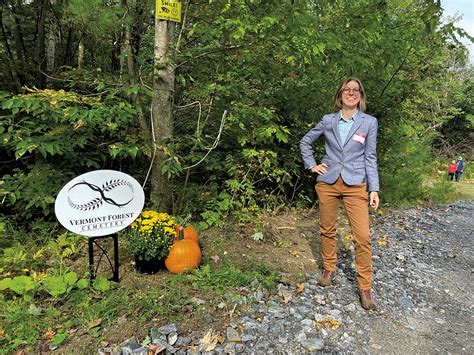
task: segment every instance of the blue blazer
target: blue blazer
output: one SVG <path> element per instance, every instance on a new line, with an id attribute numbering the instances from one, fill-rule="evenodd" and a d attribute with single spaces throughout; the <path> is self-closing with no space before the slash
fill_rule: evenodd
<path id="1" fill-rule="evenodd" d="M 303 137 L 300 142 L 300 148 L 305 167 L 309 169 L 317 164 L 313 154 L 312 144 L 319 138 L 323 136 L 325 140 L 325 148 L 326 154 L 320 163 L 325 163 L 328 167 L 327 172 L 322 175 L 318 175 L 317 180 L 330 184 L 334 183 L 340 175 L 347 185 L 353 185 L 367 183 L 367 191 L 379 191 L 379 178 L 377 166 L 377 160 L 376 145 L 378 124 L 376 118 L 359 111 L 354 118 L 354 122 L 347 136 L 346 140 L 342 142 L 339 134 L 338 123 L 340 116 L 339 112 L 325 115 L 320 122 Z"/>

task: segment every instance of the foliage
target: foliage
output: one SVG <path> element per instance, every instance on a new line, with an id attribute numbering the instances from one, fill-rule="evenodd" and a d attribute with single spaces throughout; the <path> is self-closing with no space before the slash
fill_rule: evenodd
<path id="1" fill-rule="evenodd" d="M 141 260 L 147 260 L 162 259 L 168 256 L 171 247 L 176 237 L 175 223 L 172 217 L 165 213 L 161 213 L 151 210 L 144 210 L 140 215 L 124 232 L 126 247 L 130 253 Z"/>
<path id="2" fill-rule="evenodd" d="M 460 36 L 469 36 L 449 19 L 441 21 L 443 13 L 439 2 L 407 0 L 342 2 L 316 1 L 283 2 L 276 5 L 264 1 L 214 0 L 186 5 L 186 20 L 177 30 L 178 38 L 171 52 L 176 77 L 173 118 L 174 126 L 173 137 L 154 146 L 165 155 L 161 170 L 172 182 L 173 215 L 191 213 L 202 220 L 201 227 L 220 225 L 226 218 L 248 223 L 262 210 L 275 210 L 291 205 L 305 206 L 314 202 L 314 177 L 305 173 L 299 157 L 298 140 L 323 114 L 333 110 L 331 98 L 340 80 L 350 75 L 360 76 L 368 94 L 368 112 L 380 119 L 379 148 L 381 183 L 390 204 L 413 203 L 429 197 L 418 190 L 404 197 L 403 174 L 393 178 L 392 172 L 403 173 L 397 166 L 400 158 L 410 164 L 418 183 L 428 177 L 424 164 L 435 154 L 470 153 L 471 116 L 472 69 L 466 69 L 466 48 L 459 43 Z M 68 179 L 87 170 L 108 167 L 145 177 L 153 150 L 147 118 L 152 97 L 154 36 L 153 19 L 149 15 L 149 2 L 104 2 L 88 0 L 56 3 L 44 11 L 32 2 L 15 9 L 6 6 L 3 13 L 6 30 L 0 39 L 2 90 L 2 113 L 0 117 L 0 138 L 4 144 L 0 150 L 2 160 L 0 193 L 6 214 L 27 222 L 40 218 L 50 220 L 55 194 Z M 56 47 L 56 65 L 46 78 L 44 59 L 38 57 L 46 45 L 44 35 L 60 28 L 68 35 Z M 78 69 L 75 54 L 79 41 L 84 47 L 84 62 Z M 42 15 L 48 19 L 40 37 L 34 25 Z M 410 147 L 412 140 L 423 141 L 416 147 L 425 158 L 417 158 Z M 315 148 L 316 159 L 322 157 L 322 145 Z M 28 25 L 15 27 L 15 18 Z"/>
<path id="3" fill-rule="evenodd" d="M 4 93 L 0 95 L 2 102 L 2 114 L 0 118 L 0 139 L 3 143 L 1 153 L 4 158 L 17 162 L 3 165 L 1 170 L 2 174 L 0 196 L 5 200 L 5 207 L 12 209 L 19 218 L 33 219 L 51 214 L 55 197 L 62 185 L 75 175 L 88 169 L 100 168 L 107 158 L 118 160 L 135 158 L 141 146 L 138 133 L 131 130 L 124 131 L 133 124 L 137 110 L 130 104 L 111 93 L 104 98 L 90 97 L 62 90 L 41 89 L 26 89 L 24 94 L 15 95 Z"/>

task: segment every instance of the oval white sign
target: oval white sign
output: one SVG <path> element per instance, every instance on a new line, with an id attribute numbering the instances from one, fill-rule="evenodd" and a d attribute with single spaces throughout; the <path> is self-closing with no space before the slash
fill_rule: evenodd
<path id="1" fill-rule="evenodd" d="M 83 174 L 73 179 L 62 188 L 55 201 L 55 214 L 60 223 L 67 229 L 77 234 L 89 236 L 101 236 L 115 233 L 125 228 L 135 220 L 143 209 L 145 196 L 141 185 L 132 177 L 122 172 L 110 170 L 98 170 Z"/>

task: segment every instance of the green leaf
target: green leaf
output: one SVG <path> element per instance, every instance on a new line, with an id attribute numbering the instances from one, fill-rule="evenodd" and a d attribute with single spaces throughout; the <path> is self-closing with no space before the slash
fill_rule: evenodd
<path id="1" fill-rule="evenodd" d="M 15 277 L 11 280 L 10 289 L 20 295 L 27 293 L 29 291 L 33 290 L 38 287 L 38 283 L 33 280 L 32 277 L 23 275 L 21 276 L 17 276 Z"/>
<path id="2" fill-rule="evenodd" d="M 1 280 L 0 281 L 0 291 L 2 291 L 10 288 L 12 279 L 8 277 Z"/>
<path id="3" fill-rule="evenodd" d="M 62 329 L 61 329 L 54 335 L 51 341 L 52 344 L 55 345 L 59 345 L 64 342 L 64 341 L 67 337 L 67 333 Z"/>
<path id="4" fill-rule="evenodd" d="M 78 280 L 76 285 L 78 289 L 80 289 L 81 290 L 86 288 L 89 287 L 89 281 L 86 279 L 82 279 Z"/>
<path id="5" fill-rule="evenodd" d="M 102 293 L 107 291 L 110 289 L 111 285 L 110 281 L 105 278 L 100 276 L 101 277 L 97 277 L 93 282 L 93 289 L 97 291 Z"/>
<path id="6" fill-rule="evenodd" d="M 73 286 L 76 282 L 78 279 L 78 277 L 76 273 L 74 272 L 70 272 L 65 275 L 64 274 L 64 279 L 66 283 L 70 286 Z"/>
<path id="7" fill-rule="evenodd" d="M 44 286 L 47 292 L 53 296 L 58 296 L 63 294 L 67 292 L 67 284 L 63 276 L 57 276 L 47 275 L 43 281 Z"/>

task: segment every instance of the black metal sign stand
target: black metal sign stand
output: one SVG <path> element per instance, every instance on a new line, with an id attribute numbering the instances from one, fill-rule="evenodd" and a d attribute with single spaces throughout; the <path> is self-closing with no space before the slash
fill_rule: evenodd
<path id="1" fill-rule="evenodd" d="M 88 240 L 89 260 L 90 278 L 91 280 L 95 279 L 99 265 L 104 255 L 108 261 L 113 273 L 112 281 L 119 282 L 119 266 L 118 243 L 118 235 L 116 232 L 115 234 L 100 236 L 89 237 Z M 114 248 L 114 262 L 113 266 L 109 256 L 106 250 L 98 243 L 96 241 L 104 238 L 113 238 Z M 96 269 L 94 267 L 94 243 L 102 252 L 99 258 Z"/>

